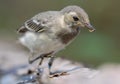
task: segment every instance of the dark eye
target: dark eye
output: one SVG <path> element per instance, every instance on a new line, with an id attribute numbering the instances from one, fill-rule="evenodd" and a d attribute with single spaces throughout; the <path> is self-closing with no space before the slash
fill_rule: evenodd
<path id="1" fill-rule="evenodd" d="M 80 19 L 78 17 L 74 16 L 73 17 L 74 21 L 78 21 Z"/>

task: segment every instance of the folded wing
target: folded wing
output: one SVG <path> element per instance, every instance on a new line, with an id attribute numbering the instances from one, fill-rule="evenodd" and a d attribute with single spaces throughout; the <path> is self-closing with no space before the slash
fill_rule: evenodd
<path id="1" fill-rule="evenodd" d="M 17 30 L 18 33 L 24 33 L 28 31 L 35 32 L 42 32 L 45 28 L 45 27 L 40 20 L 36 20 L 32 19 L 27 21 L 18 29 Z"/>

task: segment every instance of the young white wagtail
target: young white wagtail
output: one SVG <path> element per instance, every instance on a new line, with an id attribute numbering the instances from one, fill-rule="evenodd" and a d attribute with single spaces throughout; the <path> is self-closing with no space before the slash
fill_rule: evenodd
<path id="1" fill-rule="evenodd" d="M 35 61 L 39 59 L 41 59 L 39 66 L 42 62 L 45 57 L 50 57 L 50 60 L 48 64 L 49 70 L 49 74 L 52 75 L 53 75 L 50 69 L 52 69 L 51 68 L 54 58 L 55 53 L 56 53 L 61 50 L 65 48 L 79 33 L 81 28 L 83 27 L 87 27 L 91 33 L 92 32 L 95 30 L 90 23 L 89 18 L 87 14 L 83 9 L 78 6 L 68 6 L 59 11 L 49 11 L 40 13 L 36 15 L 30 19 L 25 22 L 17 31 L 17 32 L 22 34 L 23 36 L 19 39 L 22 45 L 23 45 L 29 49 L 32 54 L 29 58 L 29 63 L 33 63 Z"/>

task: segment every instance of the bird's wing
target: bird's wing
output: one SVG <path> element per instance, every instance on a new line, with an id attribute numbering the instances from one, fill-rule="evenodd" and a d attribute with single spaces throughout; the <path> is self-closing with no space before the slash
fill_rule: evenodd
<path id="1" fill-rule="evenodd" d="M 45 26 L 42 21 L 35 19 L 31 19 L 27 21 L 18 29 L 17 30 L 18 33 L 24 33 L 28 31 L 35 32 L 41 32 L 45 30 Z"/>
<path id="2" fill-rule="evenodd" d="M 57 21 L 54 20 L 60 16 L 62 15 L 57 11 L 49 11 L 47 12 L 43 12 L 36 15 L 29 20 L 24 23 L 22 27 L 21 27 L 16 31 L 19 33 L 25 33 L 26 31 L 37 32 L 41 32 L 45 30 L 52 28 L 48 26 L 52 25 L 50 24 L 54 24 L 52 23 Z"/>

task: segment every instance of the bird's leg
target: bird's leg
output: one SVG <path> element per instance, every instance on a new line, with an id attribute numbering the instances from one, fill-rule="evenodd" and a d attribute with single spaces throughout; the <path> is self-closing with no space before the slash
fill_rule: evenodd
<path id="1" fill-rule="evenodd" d="M 51 57 L 52 53 L 54 52 L 52 50 L 52 52 L 40 55 L 40 56 L 36 58 L 36 60 L 40 58 L 41 58 L 41 59 L 39 63 L 39 65 L 41 65 L 45 57 L 46 58 Z"/>
<path id="2" fill-rule="evenodd" d="M 30 57 L 29 58 L 29 63 L 31 64 L 36 61 L 36 60 L 41 59 L 40 65 L 41 63 L 42 62 L 44 58 L 44 54 L 43 54 L 39 56 L 34 59 L 31 60 L 32 56 Z"/>
<path id="3" fill-rule="evenodd" d="M 42 56 L 40 61 L 39 64 L 40 65 L 41 65 L 44 59 L 44 56 Z"/>
<path id="4" fill-rule="evenodd" d="M 64 71 L 57 71 L 53 72 L 52 73 L 51 68 L 53 64 L 53 62 L 55 57 L 53 55 L 53 50 L 52 52 L 44 54 L 43 54 L 32 60 L 29 59 L 29 62 L 32 63 L 39 59 L 41 59 L 38 65 L 35 70 L 36 71 L 32 71 L 32 72 L 36 72 L 36 74 L 39 74 L 39 67 L 42 63 L 45 57 L 46 58 L 50 58 L 48 65 L 50 78 L 57 77 L 64 75 L 66 75 L 68 73 Z M 33 55 L 33 54 L 32 53 L 32 55 Z"/>
<path id="5" fill-rule="evenodd" d="M 39 71 L 43 68 L 38 67 L 42 64 L 42 63 L 44 59 L 46 56 L 46 54 L 43 54 L 39 56 L 31 61 L 31 63 L 35 62 L 36 60 L 40 59 L 40 61 L 38 65 L 36 66 L 34 70 L 28 70 L 28 73 L 31 74 L 36 73 L 37 76 L 39 76 L 39 74 L 43 74 Z"/>
<path id="6" fill-rule="evenodd" d="M 49 75 L 52 75 L 51 68 L 54 60 L 54 56 L 51 56 L 49 61 L 48 64 L 49 71 Z"/>
<path id="7" fill-rule="evenodd" d="M 53 62 L 55 57 L 53 56 L 51 56 L 48 64 L 49 72 L 49 76 L 50 78 L 57 77 L 65 75 L 68 75 L 67 71 L 58 71 L 52 72 L 51 70 L 51 66 L 52 68 Z"/>

